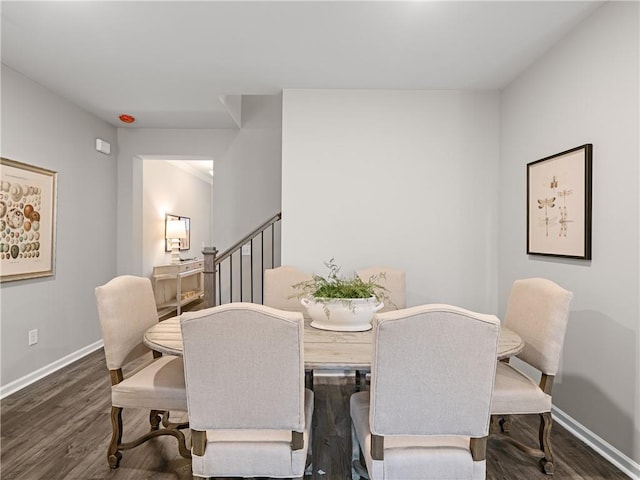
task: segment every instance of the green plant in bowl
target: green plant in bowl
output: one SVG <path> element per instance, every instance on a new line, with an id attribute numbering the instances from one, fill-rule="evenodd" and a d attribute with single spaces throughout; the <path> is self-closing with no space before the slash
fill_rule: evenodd
<path id="1" fill-rule="evenodd" d="M 324 264 L 329 271 L 328 276 L 322 276 L 317 274 L 313 274 L 312 279 L 292 285 L 292 287 L 300 292 L 296 297 L 312 297 L 317 302 L 325 303 L 325 313 L 329 314 L 326 306 L 331 300 L 339 299 L 352 308 L 352 299 L 361 299 L 374 298 L 379 302 L 383 302 L 387 297 L 387 289 L 379 283 L 379 279 L 384 278 L 384 273 L 372 276 L 365 281 L 355 274 L 348 279 L 340 274 L 341 267 L 336 264 L 333 258 Z"/>
<path id="2" fill-rule="evenodd" d="M 342 331 L 364 331 L 372 328 L 372 320 L 375 313 L 384 307 L 383 299 L 387 298 L 386 288 L 378 282 L 380 278 L 384 278 L 384 274 L 375 275 L 365 280 L 356 275 L 346 279 L 340 273 L 340 268 L 333 259 L 324 263 L 330 272 L 326 277 L 314 274 L 311 279 L 292 285 L 301 293 L 293 296 L 302 297 L 301 301 L 312 321 L 311 326 L 320 329 Z"/>

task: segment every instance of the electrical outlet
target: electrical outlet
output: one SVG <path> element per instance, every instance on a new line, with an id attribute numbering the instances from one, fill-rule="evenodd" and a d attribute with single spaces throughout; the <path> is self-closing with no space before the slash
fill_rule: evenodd
<path id="1" fill-rule="evenodd" d="M 242 246 L 242 255 L 251 255 L 251 244 L 246 244 Z"/>
<path id="2" fill-rule="evenodd" d="M 28 345 L 30 346 L 38 343 L 38 331 L 37 329 L 33 329 L 28 332 Z"/>

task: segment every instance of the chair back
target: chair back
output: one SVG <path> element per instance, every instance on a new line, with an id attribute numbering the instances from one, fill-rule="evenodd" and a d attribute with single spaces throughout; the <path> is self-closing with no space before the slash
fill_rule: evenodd
<path id="1" fill-rule="evenodd" d="M 304 313 L 307 310 L 300 304 L 300 299 L 296 295 L 300 292 L 292 288 L 292 285 L 312 279 L 312 275 L 308 273 L 301 271 L 294 267 L 290 266 L 280 266 L 280 267 L 265 270 L 264 275 L 264 283 L 263 304 L 277 309 Z"/>
<path id="2" fill-rule="evenodd" d="M 384 301 L 384 306 L 379 312 L 386 312 L 406 308 L 406 283 L 404 271 L 392 268 L 380 266 L 373 266 L 365 269 L 359 270 L 355 273 L 364 281 L 368 281 L 371 277 L 383 274 L 383 278 L 379 278 L 376 282 L 386 288 L 388 299 Z"/>
<path id="3" fill-rule="evenodd" d="M 143 336 L 146 330 L 158 322 L 158 318 L 153 290 L 149 278 L 126 275 L 114 278 L 104 285 L 95 288 L 95 292 L 99 319 L 103 337 L 105 354 L 108 369 L 117 370 L 127 363 L 150 351 L 142 342 Z"/>
<path id="4" fill-rule="evenodd" d="M 303 431 L 305 424 L 304 403 L 303 318 L 300 312 L 288 312 L 252 303 L 232 303 L 203 310 L 185 313 L 180 317 L 184 348 L 185 379 L 190 427 L 197 430 L 220 429 L 266 429 Z"/>
<path id="5" fill-rule="evenodd" d="M 548 375 L 555 375 L 558 371 L 561 353 L 569 315 L 569 309 L 573 294 L 548 279 L 540 278 L 530 278 L 515 281 L 511 290 L 505 316 L 505 326 L 514 331 L 522 338 L 525 343 L 524 349 L 517 357 Z"/>
<path id="6" fill-rule="evenodd" d="M 375 321 L 375 337 L 371 381 L 370 418 L 371 432 L 377 435 L 462 435 L 472 437 L 482 437 L 488 434 L 491 399 L 496 367 L 496 359 L 500 321 L 493 315 L 479 314 L 453 306 L 433 304 L 414 307 L 377 315 Z"/>

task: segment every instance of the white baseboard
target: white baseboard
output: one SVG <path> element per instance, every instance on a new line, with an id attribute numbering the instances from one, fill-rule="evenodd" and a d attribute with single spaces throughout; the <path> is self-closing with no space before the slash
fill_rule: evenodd
<path id="1" fill-rule="evenodd" d="M 0 400 L 12 394 L 39 380 L 60 369 L 103 347 L 103 340 L 100 340 L 43 367 L 25 376 L 11 382 L 6 385 L 0 386 Z"/>
<path id="2" fill-rule="evenodd" d="M 553 419 L 575 436 L 584 442 L 634 480 L 640 480 L 640 465 L 578 422 L 557 407 L 552 406 Z"/>

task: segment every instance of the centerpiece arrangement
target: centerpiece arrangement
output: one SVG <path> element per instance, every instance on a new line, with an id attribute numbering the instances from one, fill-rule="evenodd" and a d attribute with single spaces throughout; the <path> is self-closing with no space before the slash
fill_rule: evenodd
<path id="1" fill-rule="evenodd" d="M 343 331 L 364 331 L 372 328 L 371 322 L 374 314 L 384 306 L 383 300 L 387 298 L 385 287 L 377 283 L 385 274 L 375 275 L 365 281 L 356 275 L 350 278 L 346 278 L 340 275 L 340 268 L 332 259 L 324 264 L 329 269 L 329 274 L 325 277 L 314 274 L 310 280 L 294 284 L 293 288 L 300 291 L 301 303 L 306 309 L 312 321 L 311 326 L 319 329 Z"/>

